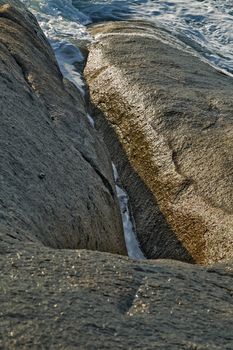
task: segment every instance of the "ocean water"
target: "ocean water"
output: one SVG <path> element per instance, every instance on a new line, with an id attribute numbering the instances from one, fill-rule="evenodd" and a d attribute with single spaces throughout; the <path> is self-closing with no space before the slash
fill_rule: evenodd
<path id="1" fill-rule="evenodd" d="M 233 74 L 233 0 L 175 0 L 171 1 L 151 0 L 72 0 L 22 0 L 34 13 L 47 36 L 55 47 L 57 53 L 61 49 L 66 50 L 66 60 L 68 55 L 68 48 L 64 48 L 68 42 L 77 45 L 80 41 L 91 40 L 91 39 L 86 29 L 86 25 L 93 22 L 97 22 L 109 20 L 117 20 L 133 18 L 151 21 L 169 30 L 172 35 L 180 39 L 193 48 L 204 58 L 213 64 L 226 72 Z M 69 65 L 76 54 L 72 52 L 69 62 Z M 62 58 L 60 53 L 60 61 Z"/>
<path id="2" fill-rule="evenodd" d="M 34 14 L 53 48 L 63 75 L 74 83 L 84 95 L 84 83 L 75 63 L 82 65 L 83 58 L 80 47 L 93 40 L 87 29 L 87 25 L 92 23 L 111 20 L 136 19 L 144 19 L 154 23 L 170 32 L 171 36 L 182 41 L 204 60 L 208 62 L 216 68 L 223 71 L 227 74 L 233 75 L 233 0 L 176 0 L 170 1 L 152 0 L 54 0 L 21 0 Z M 127 194 L 121 186 L 115 165 L 113 169 L 121 212 L 128 255 L 133 258 L 140 259 L 144 258 L 135 235 L 133 222 L 129 210 Z M 93 117 L 86 115 L 91 126 L 95 127 Z"/>

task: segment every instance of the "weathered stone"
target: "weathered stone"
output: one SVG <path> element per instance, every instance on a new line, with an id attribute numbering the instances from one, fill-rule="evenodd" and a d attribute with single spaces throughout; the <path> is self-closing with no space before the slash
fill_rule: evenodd
<path id="1" fill-rule="evenodd" d="M 97 120 L 120 173 L 121 179 L 129 194 L 140 242 L 145 253 L 150 258 L 169 257 L 208 264 L 215 261 L 226 260 L 233 257 L 233 105 L 233 80 L 205 63 L 183 44 L 164 31 L 152 25 L 141 22 L 116 22 L 96 26 L 91 29 L 97 40 L 91 47 L 85 72 L 86 78 L 90 88 L 90 94 L 96 109 Z"/>
<path id="2" fill-rule="evenodd" d="M 87 122 L 85 108 L 82 98 L 70 83 L 62 79 L 53 54 L 35 20 L 17 1 L 11 2 L 17 7 L 5 6 L 0 8 L 0 206 L 0 349 L 138 349 L 143 350 L 166 349 L 231 350 L 233 342 L 232 329 L 233 325 L 232 290 L 233 263 L 205 268 L 172 261 L 134 261 L 125 257 L 106 253 L 56 248 L 88 247 L 117 252 L 125 252 L 121 225 L 109 158 L 101 140 Z"/>
<path id="3" fill-rule="evenodd" d="M 233 317 L 232 292 L 233 264 L 205 268 L 179 262 L 162 260 L 154 261 L 133 261 L 128 258 L 104 253 L 81 250 L 54 250 L 29 244 L 22 246 L 15 244 L 13 252 L 9 246 L 0 260 L 1 275 L 0 292 L 0 349 L 108 349 L 147 350 L 151 349 L 184 350 L 231 350 L 233 345 Z"/>
<path id="4" fill-rule="evenodd" d="M 5 241 L 35 241 L 54 248 L 84 248 L 126 254 L 121 218 L 116 195 L 110 159 L 104 143 L 88 122 L 83 98 L 76 88 L 62 77 L 58 67 L 52 50 L 33 16 L 17 1 L 0 1 L 0 166 L 0 240 Z"/>

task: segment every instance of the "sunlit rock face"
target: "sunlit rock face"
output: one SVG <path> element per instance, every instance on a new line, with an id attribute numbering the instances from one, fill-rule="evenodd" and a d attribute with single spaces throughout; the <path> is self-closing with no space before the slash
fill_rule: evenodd
<path id="1" fill-rule="evenodd" d="M 139 241 L 147 257 L 154 258 L 166 257 L 206 264 L 218 261 L 225 261 L 233 257 L 233 119 L 232 115 L 233 105 L 233 79 L 200 60 L 193 51 L 164 31 L 151 24 L 132 22 L 117 22 L 94 26 L 91 31 L 97 40 L 90 48 L 85 74 L 89 86 L 91 99 L 94 106 L 98 127 L 103 133 L 119 172 L 123 186 L 127 189 L 134 215 Z"/>
<path id="2" fill-rule="evenodd" d="M 19 2 L 0 1 L 0 111 L 1 115 L 0 124 L 0 233 L 2 241 L 33 241 L 55 248 L 82 248 L 126 254 L 121 218 L 115 188 L 110 157 L 104 144 L 96 132 L 90 125 L 86 116 L 85 104 L 82 96 L 74 86 L 62 77 L 58 67 L 52 50 L 33 16 Z"/>

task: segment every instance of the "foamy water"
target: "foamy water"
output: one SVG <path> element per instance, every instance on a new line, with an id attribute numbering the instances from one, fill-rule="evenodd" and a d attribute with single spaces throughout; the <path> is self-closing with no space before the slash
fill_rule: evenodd
<path id="1" fill-rule="evenodd" d="M 86 28 L 87 23 L 107 20 L 126 19 L 132 18 L 139 19 L 143 19 L 154 22 L 170 31 L 172 35 L 176 36 L 200 53 L 203 57 L 209 60 L 213 64 L 228 72 L 233 73 L 233 0 L 178 0 L 170 1 L 148 0 L 130 0 L 126 1 L 116 0 L 72 0 L 31 0 L 22 0 L 35 14 L 48 38 L 53 42 L 69 42 L 76 44 L 84 40 L 91 40 Z"/>
<path id="2" fill-rule="evenodd" d="M 145 257 L 143 253 L 140 248 L 138 241 L 136 237 L 133 221 L 132 217 L 131 217 L 128 203 L 129 199 L 128 196 L 126 192 L 123 188 L 121 184 L 117 170 L 115 165 L 112 163 L 113 170 L 116 187 L 116 190 L 119 202 L 121 213 L 123 225 L 125 239 L 128 255 L 128 256 L 133 258 L 136 259 L 145 259 Z"/>

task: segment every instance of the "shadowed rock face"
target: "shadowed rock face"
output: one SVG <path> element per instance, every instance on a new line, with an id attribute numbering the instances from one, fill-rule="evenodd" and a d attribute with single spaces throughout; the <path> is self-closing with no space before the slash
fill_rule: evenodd
<path id="1" fill-rule="evenodd" d="M 121 175 L 121 179 L 129 194 L 135 218 L 138 236 L 145 254 L 150 258 L 167 257 L 207 264 L 215 261 L 226 260 L 233 256 L 233 95 L 233 79 L 215 70 L 197 57 L 184 45 L 152 25 L 141 22 L 119 22 L 96 26 L 91 29 L 98 41 L 91 46 L 85 73 L 89 85 L 91 98 L 96 110 L 97 120 Z"/>
<path id="2" fill-rule="evenodd" d="M 232 290 L 232 265 L 211 267 L 207 269 L 196 266 L 173 261 L 134 261 L 127 258 L 100 252 L 82 251 L 53 250 L 28 244 L 23 247 L 16 244 L 11 252 L 10 247 L 5 247 L 5 254 L 0 261 L 1 275 L 0 294 L 1 308 L 0 329 L 0 348 L 7 349 L 126 349 L 152 350 L 156 349 L 179 350 L 183 349 L 214 350 L 232 349 L 233 339 L 232 329 L 233 325 Z"/>
<path id="3" fill-rule="evenodd" d="M 0 0 L 0 176 L 0 239 L 4 241 L 35 241 L 54 248 L 84 248 L 126 254 L 121 219 L 116 196 L 110 158 L 104 144 L 95 131 L 88 123 L 83 98 L 72 84 L 62 78 L 53 53 L 34 17 L 18 2 L 12 2 L 13 6 Z"/>

